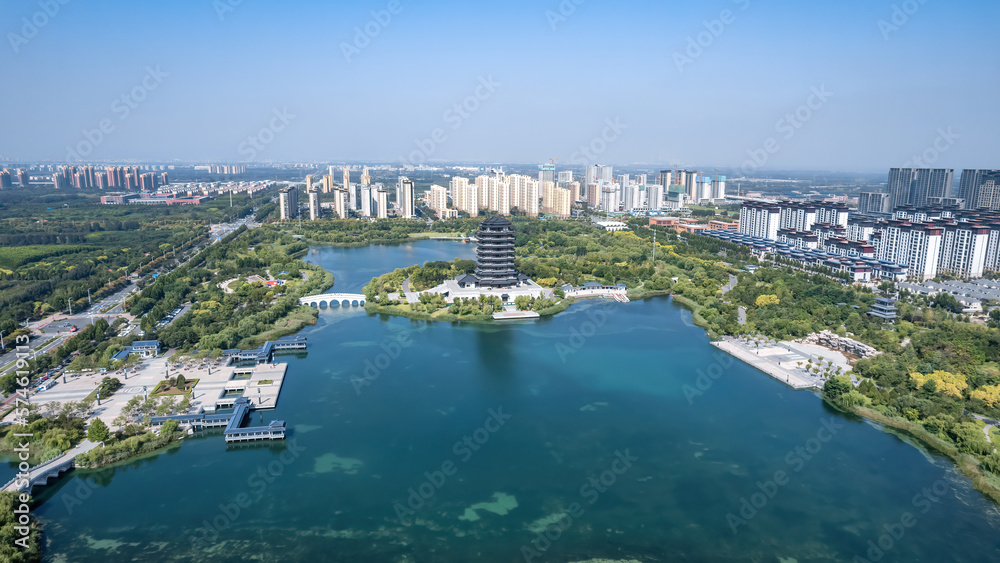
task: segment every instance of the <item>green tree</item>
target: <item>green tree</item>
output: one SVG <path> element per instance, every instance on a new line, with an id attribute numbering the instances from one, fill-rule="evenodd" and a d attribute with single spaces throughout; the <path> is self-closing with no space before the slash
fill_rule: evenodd
<path id="1" fill-rule="evenodd" d="M 103 442 L 107 440 L 110 434 L 108 427 L 100 418 L 95 418 L 88 428 L 87 433 L 87 439 L 93 442 Z"/>

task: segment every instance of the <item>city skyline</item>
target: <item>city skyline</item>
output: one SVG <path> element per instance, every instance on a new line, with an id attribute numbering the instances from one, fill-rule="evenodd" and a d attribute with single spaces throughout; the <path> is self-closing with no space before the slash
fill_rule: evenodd
<path id="1" fill-rule="evenodd" d="M 740 0 L 707 6 L 689 2 L 667 7 L 641 2 L 611 5 L 583 2 L 463 7 L 447 3 L 380 2 L 347 7 L 307 3 L 277 7 L 224 1 L 137 7 L 113 1 L 94 9 L 59 3 L 47 15 L 36 1 L 9 5 L 8 46 L 0 56 L 11 75 L 43 83 L 55 75 L 69 87 L 8 89 L 1 95 L 9 134 L 0 141 L 0 158 L 61 163 L 78 155 L 81 163 L 120 159 L 254 162 L 327 160 L 389 162 L 544 162 L 553 157 L 561 167 L 600 163 L 732 167 L 750 173 L 771 170 L 831 170 L 874 173 L 889 168 L 990 168 L 991 127 L 1000 113 L 989 98 L 998 84 L 999 50 L 987 27 L 1000 10 L 983 2 L 958 6 L 934 3 L 805 5 Z M 296 30 L 279 41 L 258 40 L 283 28 Z M 483 35 L 483 22 L 506 33 Z M 615 41 L 615 30 L 628 33 L 632 41 Z"/>

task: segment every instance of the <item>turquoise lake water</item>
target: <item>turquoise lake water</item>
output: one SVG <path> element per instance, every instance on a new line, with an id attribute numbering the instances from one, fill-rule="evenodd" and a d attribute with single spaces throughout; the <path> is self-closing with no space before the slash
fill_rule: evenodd
<path id="1" fill-rule="evenodd" d="M 318 324 L 301 332 L 309 339 L 308 354 L 280 357 L 290 365 L 277 409 L 261 418 L 286 420 L 292 430 L 284 444 L 228 449 L 219 433 L 200 435 L 163 454 L 111 470 L 73 473 L 38 494 L 45 502 L 34 511 L 45 522 L 46 559 L 57 561 L 580 561 L 597 558 L 655 561 L 1000 561 L 1000 513 L 947 462 L 873 425 L 828 409 L 815 393 L 792 390 L 711 347 L 704 331 L 691 325 L 690 314 L 665 297 L 626 304 L 607 301 L 584 302 L 553 318 L 493 326 L 428 323 L 366 314 L 361 308 L 322 309 Z M 337 291 L 357 291 L 375 275 L 424 261 L 472 257 L 474 246 L 450 242 L 423 242 L 399 246 L 313 249 L 306 259 L 335 273 Z"/>

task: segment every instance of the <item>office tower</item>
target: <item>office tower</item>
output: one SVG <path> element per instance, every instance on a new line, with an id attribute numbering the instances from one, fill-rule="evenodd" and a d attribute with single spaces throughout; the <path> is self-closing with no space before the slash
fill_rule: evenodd
<path id="1" fill-rule="evenodd" d="M 891 205 L 893 210 L 905 205 L 910 205 L 921 207 L 928 205 L 928 198 L 935 197 L 951 197 L 954 180 L 954 169 L 931 169 L 891 168 L 889 175 L 887 191 L 891 196 L 892 201 Z"/>
<path id="2" fill-rule="evenodd" d="M 310 220 L 315 221 L 321 217 L 321 211 L 319 195 L 317 192 L 310 190 L 308 193 L 308 203 Z"/>
<path id="3" fill-rule="evenodd" d="M 410 219 L 415 217 L 414 186 L 413 181 L 405 177 L 401 177 L 397 183 L 397 207 L 399 216 L 405 218 Z"/>
<path id="4" fill-rule="evenodd" d="M 1000 195 L 998 191 L 1000 187 L 1000 170 L 963 170 L 960 183 L 960 194 L 965 200 L 966 209 L 975 209 L 984 208 L 994 210 L 1000 210 Z"/>
<path id="5" fill-rule="evenodd" d="M 543 164 L 539 166 L 538 183 L 543 186 L 546 182 L 556 182 L 556 173 L 554 164 Z"/>
<path id="6" fill-rule="evenodd" d="M 428 195 L 428 207 L 436 211 L 441 212 L 448 208 L 447 197 L 447 189 L 444 187 L 436 184 L 431 186 Z"/>
<path id="7" fill-rule="evenodd" d="M 558 183 L 560 184 L 573 182 L 573 171 L 559 171 L 558 174 Z"/>
<path id="8" fill-rule="evenodd" d="M 388 192 L 382 185 L 378 185 L 375 192 L 375 202 L 377 210 L 377 217 L 380 219 L 384 219 L 388 217 Z"/>
<path id="9" fill-rule="evenodd" d="M 296 218 L 298 214 L 298 193 L 295 187 L 286 187 L 279 192 L 280 220 L 287 221 Z"/>
<path id="10" fill-rule="evenodd" d="M 314 176 L 310 174 L 306 176 L 305 181 L 306 179 L 306 192 L 310 194 L 313 190 L 313 182 Z"/>
<path id="11" fill-rule="evenodd" d="M 477 244 L 477 267 L 475 273 L 480 286 L 497 288 L 510 287 L 517 284 L 518 276 L 515 265 L 515 233 L 513 225 L 506 219 L 502 217 L 492 217 L 483 222 L 476 234 Z"/>
<path id="12" fill-rule="evenodd" d="M 3 169 L 0 173 L 0 189 L 8 189 L 13 187 L 12 175 L 7 169 Z"/>
<path id="13" fill-rule="evenodd" d="M 368 167 L 364 167 L 362 172 L 360 181 L 362 186 L 366 186 L 371 185 L 371 178 Z"/>
<path id="14" fill-rule="evenodd" d="M 333 191 L 334 199 L 334 210 L 340 219 L 346 219 L 349 217 L 348 210 L 348 195 L 346 191 L 342 189 L 336 189 Z"/>
<path id="15" fill-rule="evenodd" d="M 861 192 L 859 198 L 858 213 L 866 215 L 887 215 L 891 213 L 891 203 L 892 201 L 891 194 L 879 192 Z"/>
<path id="16" fill-rule="evenodd" d="M 369 218 L 373 216 L 373 187 L 369 184 L 363 184 L 361 188 L 361 208 L 360 210 L 362 217 Z"/>

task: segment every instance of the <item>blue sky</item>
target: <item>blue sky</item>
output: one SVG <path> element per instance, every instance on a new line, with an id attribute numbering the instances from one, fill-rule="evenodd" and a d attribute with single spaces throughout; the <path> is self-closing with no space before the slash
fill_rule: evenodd
<path id="1" fill-rule="evenodd" d="M 946 2 L 942 0 L 805 2 L 748 0 L 658 2 L 582 0 L 489 3 L 398 1 L 396 12 L 384 26 L 371 14 L 389 9 L 389 0 L 351 2 L 195 0 L 152 3 L 111 0 L 42 0 L 59 6 L 50 18 L 38 1 L 8 0 L 0 10 L 5 42 L 0 51 L 6 84 L 0 92 L 4 134 L 0 138 L 0 158 L 64 160 L 72 147 L 91 149 L 86 160 L 124 159 L 167 160 L 455 160 L 477 162 L 594 161 L 711 167 L 745 166 L 756 152 L 756 168 L 880 171 L 924 154 L 940 167 L 999 168 L 1000 38 L 991 27 L 1000 15 L 997 2 Z M 797 111 L 807 118 L 789 130 L 784 117 Z M 599 142 L 609 119 L 625 126 Z M 43 23 L 33 35 L 22 18 Z M 137 94 L 126 114 L 121 96 Z M 811 96 L 816 89 L 830 93 L 823 101 Z M 103 119 L 110 132 L 95 136 Z M 355 37 L 367 27 L 375 36 Z M 356 48 L 345 58 L 344 44 Z"/>

